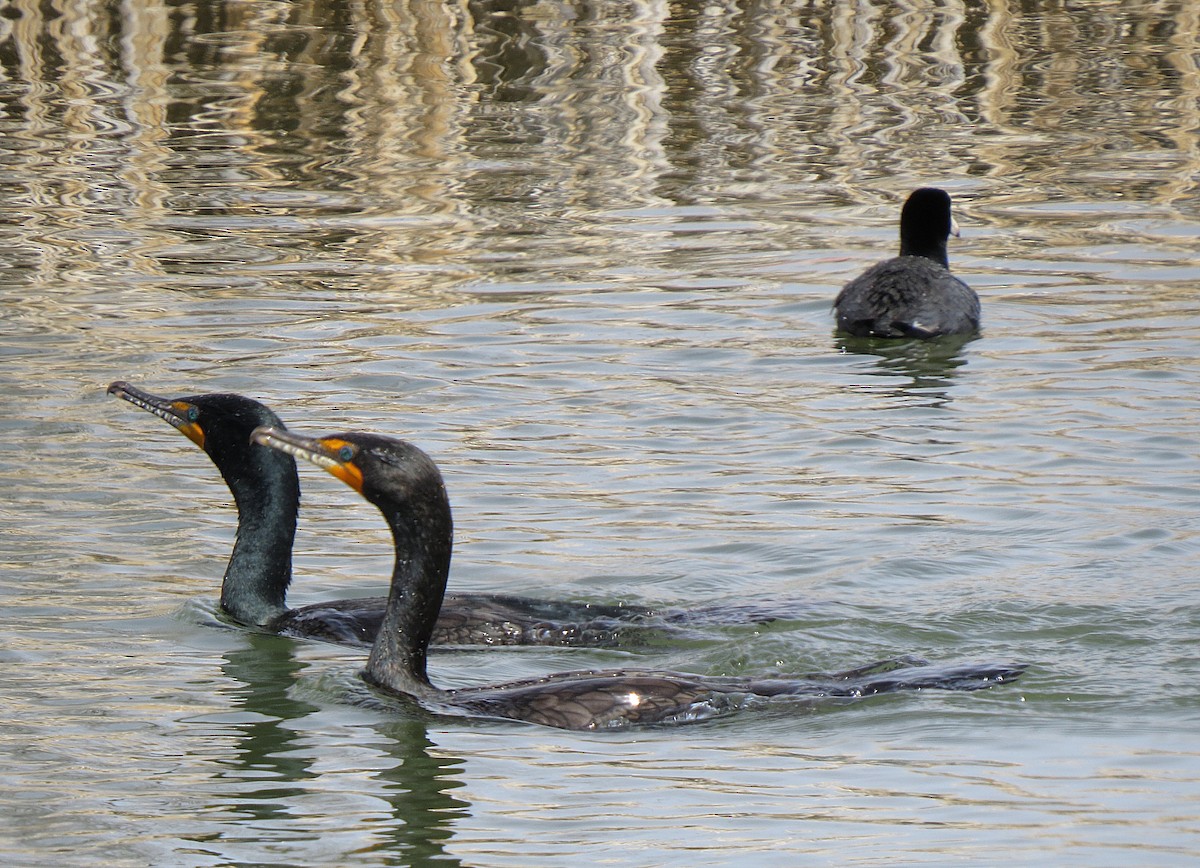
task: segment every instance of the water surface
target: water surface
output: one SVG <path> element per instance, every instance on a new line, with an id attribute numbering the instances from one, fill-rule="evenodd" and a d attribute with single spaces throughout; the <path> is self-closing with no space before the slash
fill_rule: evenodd
<path id="1" fill-rule="evenodd" d="M 1198 468 L 1200 365 L 1197 12 L 1190 3 L 844 3 L 527 5 L 225 3 L 40 5 L 16 0 L 0 20 L 1 354 L 0 427 L 3 750 L 0 853 L 13 864 L 559 864 L 578 858 L 624 864 L 835 864 L 1039 862 L 1181 864 L 1200 855 Z M 440 462 L 456 512 L 454 588 L 684 607 L 759 599 L 788 605 L 794 617 L 640 649 L 442 650 L 430 661 L 434 680 L 449 687 L 587 666 L 652 665 L 716 674 L 813 671 L 909 653 L 940 662 L 1001 659 L 1032 664 L 1020 684 L 974 694 L 920 693 L 829 706 L 792 704 L 700 725 L 600 735 L 432 717 L 375 699 L 357 679 L 362 653 L 228 628 L 213 607 L 234 524 L 230 496 L 206 458 L 164 424 L 104 394 L 115 378 L 171 395 L 234 390 L 263 400 L 299 431 L 366 429 L 412 439 Z M 960 345 L 863 344 L 834 336 L 829 306 L 840 284 L 894 250 L 899 203 L 921 183 L 949 189 L 963 230 L 950 262 L 983 298 L 984 333 Z M 391 562 L 384 525 L 372 508 L 315 468 L 306 468 L 293 602 L 380 593 Z"/>

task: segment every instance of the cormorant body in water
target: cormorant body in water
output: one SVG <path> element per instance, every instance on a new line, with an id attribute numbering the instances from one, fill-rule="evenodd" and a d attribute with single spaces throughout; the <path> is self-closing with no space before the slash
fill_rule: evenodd
<path id="1" fill-rule="evenodd" d="M 254 441 L 315 463 L 354 488 L 382 512 L 392 531 L 396 557 L 387 609 L 363 676 L 369 683 L 393 695 L 410 698 L 434 713 L 516 720 L 578 730 L 697 720 L 781 696 L 856 697 L 907 688 L 979 689 L 1017 678 L 1024 667 L 1007 665 L 931 667 L 915 666 L 886 671 L 886 664 L 833 675 L 798 678 L 716 678 L 666 671 L 623 669 L 559 673 L 500 685 L 444 690 L 432 685 L 427 674 L 427 650 L 442 603 L 452 552 L 452 514 L 441 475 L 431 458 L 412 444 L 392 438 L 355 432 L 313 439 L 268 426 L 254 431 Z"/>
<path id="2" fill-rule="evenodd" d="M 292 578 L 292 554 L 301 490 L 293 456 L 250 442 L 251 431 L 264 424 L 284 431 L 282 420 L 263 404 L 238 394 L 208 394 L 169 399 L 151 394 L 124 382 L 113 382 L 107 391 L 168 421 L 208 454 L 226 481 L 238 510 L 238 526 L 233 550 L 223 577 L 220 606 L 234 621 L 285 635 L 368 648 L 375 638 L 386 607 L 386 597 L 343 599 L 288 609 L 285 598 Z M 524 645 L 618 645 L 622 630 L 635 626 L 656 631 L 666 630 L 670 621 L 687 622 L 689 613 L 682 611 L 663 615 L 645 607 L 567 602 L 497 594 L 448 594 L 430 640 L 435 644 Z M 771 616 L 749 608 L 728 610 L 727 616 L 769 620 Z M 720 613 L 697 611 L 695 623 L 720 621 Z"/>
<path id="3" fill-rule="evenodd" d="M 945 191 L 935 188 L 919 188 L 909 196 L 901 211 L 899 256 L 878 263 L 845 285 L 834 302 L 838 330 L 854 336 L 925 339 L 945 335 L 969 335 L 978 331 L 980 322 L 980 302 L 975 292 L 948 270 L 947 237 L 958 232 L 951 215 L 951 199 Z"/>

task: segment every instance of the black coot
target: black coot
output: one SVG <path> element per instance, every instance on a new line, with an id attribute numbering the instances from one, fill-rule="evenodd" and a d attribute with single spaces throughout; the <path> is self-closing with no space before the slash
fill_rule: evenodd
<path id="1" fill-rule="evenodd" d="M 944 335 L 969 335 L 978 331 L 980 322 L 980 302 L 974 291 L 948 271 L 947 240 L 951 233 L 957 235 L 957 229 L 951 217 L 951 198 L 944 190 L 933 188 L 919 188 L 910 195 L 901 212 L 899 256 L 878 263 L 844 286 L 834 302 L 838 330 L 853 336 L 926 339 Z"/>

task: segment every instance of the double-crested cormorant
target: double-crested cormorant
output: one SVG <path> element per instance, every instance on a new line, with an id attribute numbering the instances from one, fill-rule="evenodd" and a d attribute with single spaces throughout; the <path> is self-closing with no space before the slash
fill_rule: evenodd
<path id="1" fill-rule="evenodd" d="M 222 581 L 221 608 L 235 621 L 286 635 L 366 647 L 374 640 L 386 606 L 386 597 L 337 600 L 289 609 L 285 601 L 292 574 L 292 551 L 301 491 L 295 462 L 290 455 L 250 442 L 251 431 L 261 425 L 285 429 L 277 415 L 261 403 L 237 394 L 211 394 L 165 399 L 123 382 L 113 382 L 107 391 L 164 419 L 202 448 L 216 465 L 234 497 L 239 517 L 235 543 Z M 618 643 L 621 631 L 636 622 L 655 630 L 667 629 L 667 621 L 648 608 L 555 601 L 496 594 L 448 594 L 432 636 L 434 644 L 529 645 L 609 645 Z"/>
<path id="2" fill-rule="evenodd" d="M 942 335 L 969 335 L 979 330 L 980 302 L 975 292 L 948 270 L 947 237 L 958 232 L 951 216 L 951 199 L 945 191 L 934 188 L 919 188 L 909 196 L 902 209 L 900 225 L 900 251 L 898 256 L 878 263 L 845 285 L 834 302 L 838 330 L 854 336 L 897 338 L 930 338 Z"/>
<path id="3" fill-rule="evenodd" d="M 789 679 L 715 678 L 665 671 L 627 669 L 560 673 L 496 686 L 443 690 L 433 686 L 426 673 L 426 655 L 446 586 L 452 550 L 452 521 L 450 505 L 439 469 L 427 454 L 403 440 L 355 432 L 314 439 L 273 427 L 257 428 L 252 438 L 259 443 L 313 462 L 351 486 L 379 508 L 394 533 L 395 563 L 386 613 L 363 676 L 383 691 L 412 699 L 434 713 L 519 720 L 568 729 L 600 729 L 701 719 L 780 696 L 855 697 L 906 688 L 978 689 L 1017 678 L 1024 667 L 1004 665 L 945 667 L 916 666 L 881 672 L 877 666 L 837 675 Z"/>

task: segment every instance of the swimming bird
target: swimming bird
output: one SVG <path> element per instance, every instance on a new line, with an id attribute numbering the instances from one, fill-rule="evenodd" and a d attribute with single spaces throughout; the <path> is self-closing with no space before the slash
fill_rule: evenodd
<path id="1" fill-rule="evenodd" d="M 352 487 L 381 511 L 393 534 L 395 561 L 387 608 L 364 673 L 365 681 L 386 693 L 413 700 L 427 710 L 440 714 L 515 720 L 574 730 L 610 729 L 630 725 L 695 721 L 783 696 L 854 697 L 907 688 L 979 689 L 1018 678 L 1023 667 L 1006 665 L 943 667 L 912 666 L 881 672 L 876 667 L 814 678 L 775 678 L 709 677 L 669 671 L 622 669 L 557 673 L 500 685 L 443 690 L 432 684 L 427 673 L 427 650 L 443 600 L 451 559 L 453 527 L 451 508 L 440 471 L 429 456 L 413 444 L 395 438 L 355 432 L 311 439 L 276 427 L 262 427 L 252 435 L 255 442 L 314 463 Z"/>
<path id="2" fill-rule="evenodd" d="M 968 335 L 978 331 L 980 323 L 980 303 L 975 291 L 949 272 L 947 241 L 950 234 L 958 235 L 958 229 L 951 216 L 951 198 L 945 191 L 935 188 L 920 188 L 910 194 L 901 211 L 899 255 L 878 263 L 845 285 L 834 302 L 838 330 L 854 336 L 927 339 L 943 335 Z"/>
<path id="3" fill-rule="evenodd" d="M 208 454 L 229 487 L 238 511 L 238 526 L 234 546 L 223 577 L 220 604 L 224 613 L 239 623 L 290 636 L 367 647 L 373 642 L 386 609 L 386 597 L 343 599 L 288 609 L 285 598 L 292 578 L 292 555 L 301 490 L 293 456 L 250 442 L 253 429 L 264 424 L 284 431 L 285 425 L 273 411 L 255 400 L 236 394 L 207 394 L 167 399 L 118 380 L 107 391 L 169 422 Z M 432 635 L 434 644 L 521 645 L 617 645 L 621 631 L 636 622 L 660 631 L 667 622 L 652 610 L 640 607 L 557 601 L 498 594 L 448 594 Z"/>

